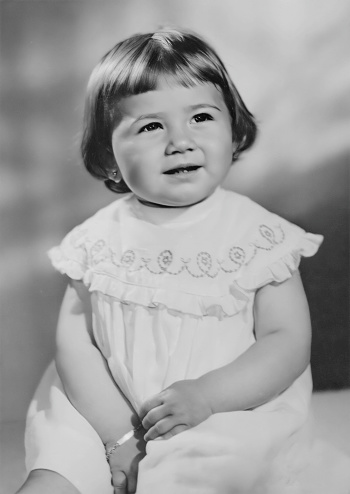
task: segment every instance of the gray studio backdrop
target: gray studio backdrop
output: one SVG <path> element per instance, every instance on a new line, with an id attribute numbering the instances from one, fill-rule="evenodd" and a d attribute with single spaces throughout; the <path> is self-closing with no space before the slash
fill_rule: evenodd
<path id="1" fill-rule="evenodd" d="M 116 197 L 84 171 L 78 154 L 85 87 L 90 71 L 101 56 L 117 41 L 135 32 L 144 32 L 165 24 L 182 26 L 198 31 L 217 48 L 248 106 L 257 117 L 261 130 L 257 144 L 232 170 L 226 186 L 249 195 L 267 207 L 311 231 L 324 234 L 326 239 L 318 256 L 301 264 L 315 327 L 312 360 L 316 388 L 337 388 L 349 385 L 348 290 L 348 202 L 349 106 L 348 91 L 350 79 L 346 38 L 350 11 L 348 1 L 302 0 L 215 0 L 69 1 L 37 1 L 1 1 L 1 164 L 0 187 L 1 221 L 0 289 L 1 301 L 1 409 L 3 421 L 23 419 L 31 396 L 43 371 L 53 356 L 55 324 L 66 281 L 50 267 L 45 251 L 60 240 L 67 231 Z"/>

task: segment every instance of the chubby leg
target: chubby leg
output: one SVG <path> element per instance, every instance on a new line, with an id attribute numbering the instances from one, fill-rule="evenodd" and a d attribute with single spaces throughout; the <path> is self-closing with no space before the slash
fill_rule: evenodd
<path id="1" fill-rule="evenodd" d="M 78 490 L 69 481 L 59 474 L 50 470 L 38 469 L 30 472 L 30 473 L 26 481 L 16 494 L 80 494 Z"/>
<path id="2" fill-rule="evenodd" d="M 67 493 L 78 494 L 78 492 L 85 494 L 113 494 L 110 468 L 105 456 L 105 448 L 97 433 L 88 422 L 79 413 L 70 402 L 65 393 L 53 362 L 45 373 L 32 401 L 28 412 L 25 438 L 27 471 L 32 471 L 27 481 L 18 494 L 63 494 Z M 41 487 L 48 484 L 50 488 Z M 73 482 L 75 489 L 71 486 Z"/>

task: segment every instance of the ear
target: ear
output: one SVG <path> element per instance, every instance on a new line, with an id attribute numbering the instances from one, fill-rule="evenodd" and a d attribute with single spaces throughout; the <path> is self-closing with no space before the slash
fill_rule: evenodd
<path id="1" fill-rule="evenodd" d="M 116 169 L 110 171 L 108 174 L 108 178 L 114 182 L 118 184 L 121 182 L 122 178 L 122 176 L 119 169 L 118 168 L 114 168 Z"/>
<path id="2" fill-rule="evenodd" d="M 238 159 L 239 153 L 240 152 L 237 152 L 238 147 L 237 143 L 233 142 L 232 145 L 232 163 L 233 163 Z"/>

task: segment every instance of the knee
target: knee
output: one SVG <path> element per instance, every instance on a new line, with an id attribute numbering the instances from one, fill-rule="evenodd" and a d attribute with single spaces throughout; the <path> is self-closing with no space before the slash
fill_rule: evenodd
<path id="1" fill-rule="evenodd" d="M 30 472 L 29 476 L 21 488 L 15 494 L 47 494 L 48 491 L 51 494 L 80 494 L 78 490 L 69 481 L 59 474 L 50 470 L 38 469 Z"/>

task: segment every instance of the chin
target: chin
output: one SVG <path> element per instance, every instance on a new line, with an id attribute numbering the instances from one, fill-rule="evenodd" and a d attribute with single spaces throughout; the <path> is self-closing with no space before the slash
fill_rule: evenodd
<path id="1" fill-rule="evenodd" d="M 193 198 L 187 200 L 179 201 L 177 201 L 173 203 L 169 203 L 169 206 L 176 207 L 189 207 L 196 204 L 201 202 L 207 198 L 208 196 L 199 197 Z"/>

